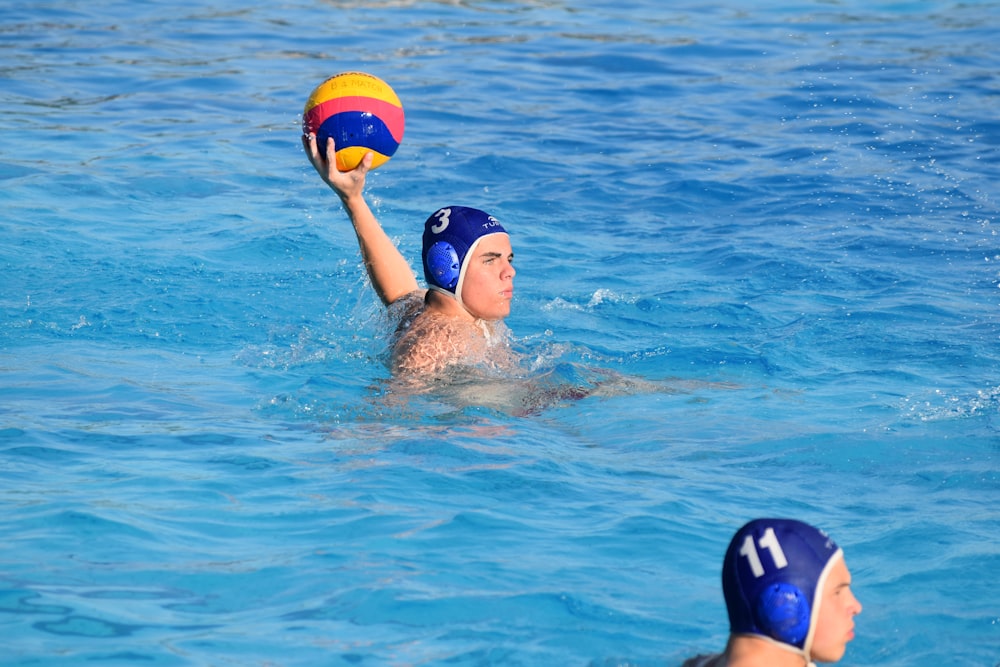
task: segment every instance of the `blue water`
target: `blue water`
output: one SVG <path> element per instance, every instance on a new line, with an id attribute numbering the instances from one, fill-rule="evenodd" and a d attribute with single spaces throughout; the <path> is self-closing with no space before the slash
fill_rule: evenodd
<path id="1" fill-rule="evenodd" d="M 864 609 L 842 665 L 895 666 L 1000 665 L 1000 189 L 1000 3 L 818 1 L 685 3 L 580 1 L 364 2 L 45 1 L 11 0 L 0 8 L 0 661 L 5 665 L 672 665 L 723 646 L 727 631 L 717 569 L 730 534 L 751 516 L 788 515 L 822 525 L 844 547 Z M 414 397 L 394 393 L 383 358 L 388 326 L 362 268 L 350 224 L 300 152 L 298 115 L 311 88 L 344 69 L 369 71 L 391 83 L 407 109 L 407 135 L 393 160 L 369 176 L 368 198 L 415 267 L 422 221 L 436 207 L 457 202 L 490 210 L 511 230 L 518 271 L 511 327 L 525 374 Z M 578 401 L 566 395 L 609 378 L 612 388 Z"/>

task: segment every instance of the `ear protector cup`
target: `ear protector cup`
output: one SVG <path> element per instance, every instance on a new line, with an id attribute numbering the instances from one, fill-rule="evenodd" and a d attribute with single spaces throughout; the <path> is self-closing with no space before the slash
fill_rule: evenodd
<path id="1" fill-rule="evenodd" d="M 811 613 L 808 599 L 797 586 L 786 582 L 776 582 L 764 589 L 758 597 L 755 612 L 758 627 L 775 639 L 791 645 L 801 645 L 809 632 Z"/>
<path id="2" fill-rule="evenodd" d="M 430 274 L 428 278 L 435 284 L 440 287 L 451 290 L 455 289 L 459 279 L 461 268 L 459 257 L 457 252 L 451 244 L 443 241 L 439 241 L 433 244 L 427 251 L 425 261 Z"/>

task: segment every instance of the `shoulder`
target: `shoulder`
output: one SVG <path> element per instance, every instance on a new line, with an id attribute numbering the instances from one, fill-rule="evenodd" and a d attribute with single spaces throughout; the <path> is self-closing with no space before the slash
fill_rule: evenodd
<path id="1" fill-rule="evenodd" d="M 387 313 L 391 321 L 395 322 L 397 326 L 402 327 L 422 312 L 424 308 L 424 301 L 427 290 L 423 289 L 418 289 L 410 292 L 390 303 L 387 308 Z"/>

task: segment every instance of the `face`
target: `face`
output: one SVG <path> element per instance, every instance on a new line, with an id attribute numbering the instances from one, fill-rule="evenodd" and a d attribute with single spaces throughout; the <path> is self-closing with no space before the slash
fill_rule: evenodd
<path id="1" fill-rule="evenodd" d="M 850 589 L 851 575 L 842 557 L 833 566 L 825 582 L 820 604 L 816 630 L 811 650 L 811 656 L 814 661 L 831 663 L 840 660 L 844 655 L 847 643 L 854 638 L 854 616 L 861 612 L 862 606 Z"/>
<path id="2" fill-rule="evenodd" d="M 511 301 L 513 294 L 513 279 L 515 271 L 512 265 L 513 255 L 508 234 L 492 234 L 482 238 L 476 246 L 472 256 L 468 258 L 462 290 L 462 302 L 468 312 L 479 319 L 488 320 L 499 320 L 509 315 Z"/>

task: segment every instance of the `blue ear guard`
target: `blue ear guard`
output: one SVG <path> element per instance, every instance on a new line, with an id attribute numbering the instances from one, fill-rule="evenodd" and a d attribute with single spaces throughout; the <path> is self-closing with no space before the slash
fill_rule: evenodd
<path id="1" fill-rule="evenodd" d="M 429 272 L 428 279 L 439 287 L 453 291 L 456 287 L 459 279 L 461 267 L 458 254 L 452 244 L 442 241 L 433 244 L 427 251 L 425 259 L 427 268 Z"/>
<path id="2" fill-rule="evenodd" d="M 811 618 L 809 601 L 798 587 L 790 583 L 778 582 L 769 586 L 759 594 L 756 603 L 755 614 L 758 627 L 767 634 L 780 641 L 797 646 L 802 645 L 809 631 Z"/>

